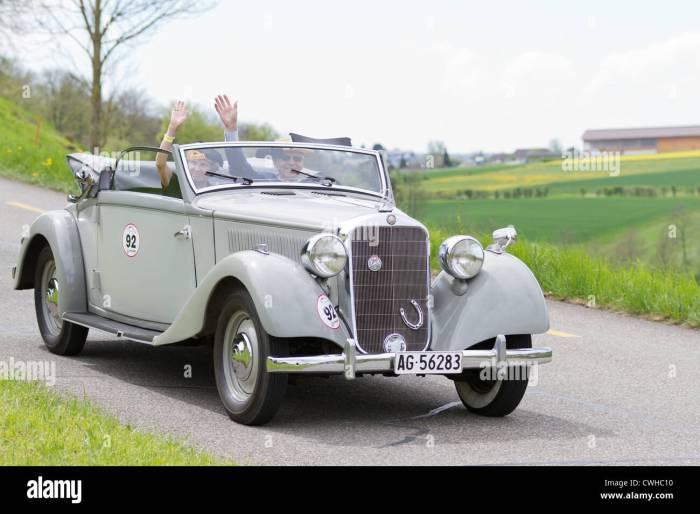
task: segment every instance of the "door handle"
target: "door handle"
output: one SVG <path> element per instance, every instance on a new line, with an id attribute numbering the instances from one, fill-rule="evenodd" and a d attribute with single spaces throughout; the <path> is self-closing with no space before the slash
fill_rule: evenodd
<path id="1" fill-rule="evenodd" d="M 187 225 L 180 230 L 174 233 L 174 237 L 178 238 L 187 239 L 191 239 L 192 235 L 191 234 L 191 226 Z"/>

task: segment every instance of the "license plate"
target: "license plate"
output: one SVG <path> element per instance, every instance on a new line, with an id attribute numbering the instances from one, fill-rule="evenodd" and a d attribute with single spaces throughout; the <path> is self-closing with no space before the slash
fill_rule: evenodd
<path id="1" fill-rule="evenodd" d="M 453 374 L 462 372 L 462 365 L 461 361 L 462 355 L 460 352 L 429 352 L 398 352 L 395 357 L 394 364 L 394 372 L 397 374 Z"/>

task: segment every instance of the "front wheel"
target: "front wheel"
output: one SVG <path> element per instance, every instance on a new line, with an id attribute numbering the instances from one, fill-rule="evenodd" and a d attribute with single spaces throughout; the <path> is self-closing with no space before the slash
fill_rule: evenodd
<path id="1" fill-rule="evenodd" d="M 217 387 L 222 402 L 232 420 L 245 425 L 260 425 L 269 421 L 276 413 L 280 406 L 286 391 L 288 378 L 286 374 L 268 373 L 266 369 L 267 356 L 284 356 L 288 349 L 286 340 L 271 337 L 264 331 L 249 293 L 243 289 L 239 289 L 228 297 L 218 318 L 214 344 L 214 364 Z"/>
<path id="2" fill-rule="evenodd" d="M 60 290 L 68 285 L 59 283 L 55 260 L 50 247 L 46 246 L 40 252 L 37 260 L 34 285 L 35 307 L 38 325 L 42 337 L 50 352 L 60 355 L 76 355 L 83 349 L 89 329 L 63 320 L 58 305 Z"/>
<path id="3" fill-rule="evenodd" d="M 463 404 L 469 411 L 480 415 L 492 417 L 500 417 L 508 415 L 518 406 L 524 395 L 527 387 L 529 374 L 527 369 L 518 369 L 515 378 L 511 376 L 499 379 L 490 379 L 482 377 L 482 369 L 466 370 L 462 375 L 455 379 L 456 390 Z M 505 338 L 507 349 L 526 348 L 531 348 L 531 335 L 510 335 Z"/>

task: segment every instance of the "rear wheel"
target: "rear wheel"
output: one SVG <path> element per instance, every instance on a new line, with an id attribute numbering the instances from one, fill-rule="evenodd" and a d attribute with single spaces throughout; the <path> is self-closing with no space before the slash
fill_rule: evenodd
<path id="1" fill-rule="evenodd" d="M 486 379 L 481 376 L 483 369 L 467 370 L 459 377 L 455 379 L 456 390 L 462 402 L 469 411 L 480 415 L 492 417 L 499 417 L 508 415 L 518 406 L 523 397 L 527 387 L 529 374 L 527 369 L 517 370 L 516 377 L 524 377 L 520 378 L 507 377 L 500 379 Z M 506 337 L 506 345 L 508 349 L 525 348 L 531 348 L 531 335 L 511 335 Z"/>
<path id="2" fill-rule="evenodd" d="M 34 284 L 35 300 L 35 307 L 39 329 L 42 337 L 47 347 L 52 353 L 60 355 L 77 355 L 83 348 L 89 329 L 63 320 L 58 305 L 60 291 L 66 284 L 59 284 L 55 261 L 50 247 L 46 246 L 41 251 L 37 259 Z"/>
<path id="3" fill-rule="evenodd" d="M 230 417 L 236 422 L 247 425 L 260 425 L 269 421 L 276 413 L 280 406 L 286 391 L 288 378 L 286 374 L 268 373 L 266 369 L 267 356 L 284 356 L 288 350 L 286 340 L 271 337 L 263 330 L 252 299 L 247 291 L 240 289 L 228 296 L 219 316 L 216 329 L 214 345 L 214 362 L 216 382 L 220 398 Z"/>

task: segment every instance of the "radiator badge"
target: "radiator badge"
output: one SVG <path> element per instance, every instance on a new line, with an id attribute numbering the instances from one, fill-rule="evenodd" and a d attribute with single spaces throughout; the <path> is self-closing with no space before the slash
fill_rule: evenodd
<path id="1" fill-rule="evenodd" d="M 368 262 L 368 267 L 371 271 L 375 272 L 381 270 L 383 264 L 381 258 L 377 255 L 373 255 L 369 257 Z"/>
<path id="2" fill-rule="evenodd" d="M 385 352 L 389 353 L 393 353 L 406 351 L 406 344 L 405 340 L 401 335 L 396 333 L 392 333 L 386 337 L 383 344 Z"/>
<path id="3" fill-rule="evenodd" d="M 417 301 L 412 299 L 410 302 L 416 311 L 418 315 L 418 320 L 414 323 L 410 322 L 407 318 L 405 309 L 401 306 L 400 311 L 401 319 L 407 327 L 413 330 L 417 330 L 423 326 L 424 320 L 422 309 Z"/>

